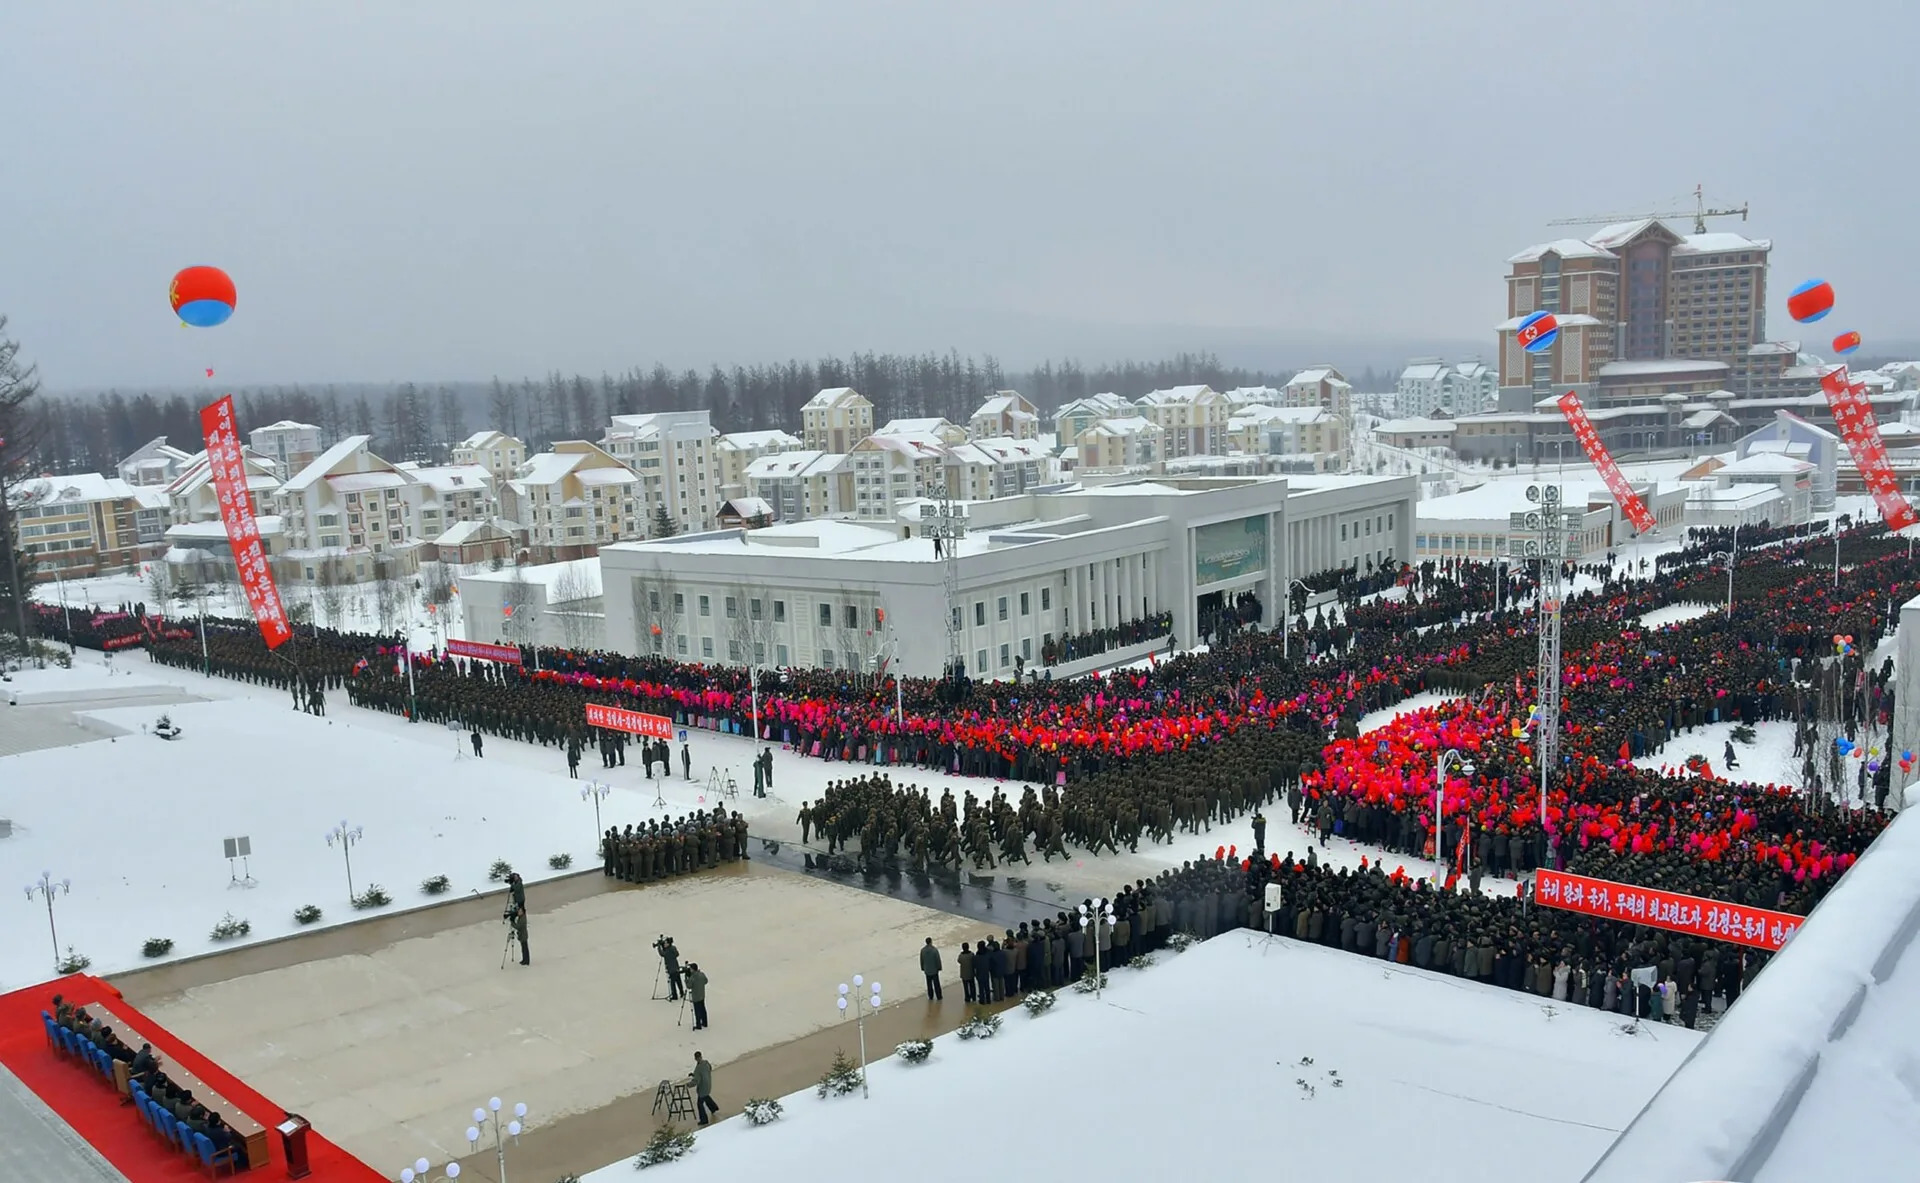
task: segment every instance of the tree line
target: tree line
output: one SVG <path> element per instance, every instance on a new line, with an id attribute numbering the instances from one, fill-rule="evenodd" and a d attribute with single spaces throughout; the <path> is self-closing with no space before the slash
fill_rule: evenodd
<path id="1" fill-rule="evenodd" d="M 1154 389 L 1201 382 L 1222 391 L 1237 386 L 1282 386 L 1295 371 L 1227 367 L 1212 353 L 1183 353 L 1156 361 L 1116 361 L 1087 366 L 1075 360 L 1047 361 L 1030 371 L 1009 374 L 992 355 L 977 358 L 950 351 L 944 355 L 856 354 L 851 357 L 674 371 L 662 364 L 592 378 L 580 374 L 454 383 L 367 385 L 282 385 L 232 390 L 243 431 L 284 420 L 318 425 L 329 442 L 357 433 L 372 436 L 374 452 L 392 461 L 447 462 L 452 446 L 477 428 L 498 428 L 540 450 L 560 439 L 599 439 L 611 415 L 706 409 L 720 432 L 779 429 L 799 434 L 801 406 L 822 389 L 851 386 L 874 403 L 877 424 L 896 418 L 944 418 L 962 425 L 998 389 L 1017 389 L 1046 416 L 1066 401 L 1107 391 L 1132 400 Z M 218 395 L 212 383 L 203 392 L 117 390 L 64 396 L 44 395 L 31 405 L 33 464 L 39 472 L 113 472 L 121 459 L 156 438 L 189 453 L 201 450 L 198 409 Z"/>

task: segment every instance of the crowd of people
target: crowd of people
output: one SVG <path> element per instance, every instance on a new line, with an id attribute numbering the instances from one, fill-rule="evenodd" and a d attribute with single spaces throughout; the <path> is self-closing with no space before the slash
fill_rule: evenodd
<path id="1" fill-rule="evenodd" d="M 1808 733 L 1811 676 L 1838 658 L 1857 727 L 1891 715 L 1892 687 L 1859 663 L 1892 626 L 1891 603 L 1920 591 L 1904 542 L 1871 525 L 1841 535 L 1847 564 L 1834 576 L 1834 540 L 1799 527 L 1697 532 L 1653 565 L 1588 562 L 1563 606 L 1563 724 L 1542 807 L 1534 725 L 1535 584 L 1523 569 L 1454 559 L 1306 581 L 1336 601 L 1292 620 L 1292 635 L 1235 627 L 1215 647 L 1097 676 L 1003 683 L 904 678 L 896 701 L 892 680 L 827 670 L 762 671 L 757 688 L 760 738 L 807 756 L 856 765 L 802 815 L 807 829 L 924 865 L 982 866 L 1176 840 L 1284 799 L 1294 820 L 1410 857 L 1433 857 L 1435 758 L 1455 749 L 1474 764 L 1446 781 L 1439 846 L 1463 873 L 1516 874 L 1547 865 L 1794 912 L 1811 908 L 1884 824 L 1878 810 L 1839 808 L 1828 796 L 1716 776 L 1705 759 L 1667 770 L 1634 767 L 1714 722 L 1788 721 Z M 748 671 L 609 653 L 542 649 L 520 667 L 412 654 L 412 680 L 392 641 L 301 627 L 295 641 L 269 654 L 250 623 L 212 622 L 186 633 L 138 613 L 71 614 L 76 644 L 138 633 L 154 660 L 282 687 L 304 708 L 343 687 L 354 704 L 573 751 L 599 742 L 582 709 L 591 700 L 671 716 L 679 726 L 753 731 Z M 892 785 L 911 767 L 1025 784 L 961 803 Z M 1726 573 L 1718 551 L 1738 544 L 1732 609 L 1657 629 L 1639 623 L 1647 613 L 1682 603 L 1723 601 Z M 1360 735 L 1360 719 L 1426 690 L 1462 696 Z M 1848 636 L 1852 657 L 1837 656 L 1833 636 Z M 1319 891 L 1344 891 L 1318 871 Z"/>

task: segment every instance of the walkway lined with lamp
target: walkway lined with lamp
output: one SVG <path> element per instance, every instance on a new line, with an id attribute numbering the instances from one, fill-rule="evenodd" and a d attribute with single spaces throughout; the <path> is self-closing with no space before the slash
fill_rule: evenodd
<path id="1" fill-rule="evenodd" d="M 128 1183 L 179 1183 L 207 1177 L 202 1165 L 164 1144 L 108 1079 L 59 1053 L 50 1043 L 40 1014 L 52 1012 L 55 993 L 76 1004 L 103 1003 L 138 1029 L 166 1065 L 178 1065 L 269 1129 L 268 1156 L 241 1178 L 278 1179 L 286 1177 L 286 1163 L 274 1127 L 286 1112 L 137 1010 L 105 981 L 81 973 L 0 996 L 0 1063 L 79 1140 L 87 1144 Z M 308 1131 L 307 1144 L 312 1183 L 375 1183 L 383 1177 L 314 1131 Z M 37 1183 L 32 1176 L 23 1176 L 24 1183 Z M 48 1177 L 65 1183 L 66 1175 Z"/>

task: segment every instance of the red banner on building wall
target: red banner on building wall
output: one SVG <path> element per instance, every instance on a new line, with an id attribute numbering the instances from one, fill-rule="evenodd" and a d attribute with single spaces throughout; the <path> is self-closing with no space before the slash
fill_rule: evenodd
<path id="1" fill-rule="evenodd" d="M 273 581 L 248 494 L 247 478 L 233 414 L 233 398 L 229 395 L 201 410 L 201 424 L 217 499 L 242 587 L 268 649 L 274 649 L 292 636 L 277 589 Z"/>
<path id="2" fill-rule="evenodd" d="M 523 662 L 522 653 L 518 646 L 453 639 L 446 641 L 446 650 L 450 655 L 517 665 Z"/>
<path id="3" fill-rule="evenodd" d="M 616 730 L 651 738 L 672 739 L 674 732 L 674 722 L 669 717 L 598 704 L 588 703 L 585 707 L 587 722 L 593 726 Z"/>
<path id="4" fill-rule="evenodd" d="M 1872 496 L 1883 519 L 1890 529 L 1897 530 L 1914 525 L 1916 513 L 1901 491 L 1887 455 L 1883 439 L 1864 383 L 1852 380 L 1846 366 L 1842 364 L 1822 377 L 1821 384 L 1841 437 L 1846 444 L 1867 490 Z"/>
<path id="5" fill-rule="evenodd" d="M 1807 918 L 1777 911 L 1724 904 L 1713 900 L 1545 869 L 1536 872 L 1535 900 L 1545 906 L 1769 950 L 1780 949 Z"/>
<path id="6" fill-rule="evenodd" d="M 1657 524 L 1655 517 L 1634 491 L 1601 441 L 1577 395 L 1570 391 L 1558 399 L 1559 408 L 1591 463 L 1595 466 L 1619 507 L 1638 532 L 1644 533 L 1654 529 Z"/>

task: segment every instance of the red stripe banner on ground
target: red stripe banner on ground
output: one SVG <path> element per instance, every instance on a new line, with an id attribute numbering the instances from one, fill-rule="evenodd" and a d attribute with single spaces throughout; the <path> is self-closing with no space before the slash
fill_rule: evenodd
<path id="1" fill-rule="evenodd" d="M 1658 524 L 1654 516 L 1634 491 L 1601 441 L 1577 395 L 1570 391 L 1558 399 L 1558 406 L 1588 458 L 1598 471 L 1617 504 L 1638 532 L 1644 533 L 1653 529 Z"/>
<path id="2" fill-rule="evenodd" d="M 585 705 L 586 719 L 590 725 L 629 733 L 651 738 L 672 739 L 674 731 L 674 722 L 669 717 L 598 704 L 589 703 Z"/>
<path id="3" fill-rule="evenodd" d="M 1769 950 L 1780 949 L 1806 918 L 1777 911 L 1725 904 L 1713 900 L 1545 869 L 1536 872 L 1535 900 L 1542 905 L 1628 923 L 1647 926 Z"/>
<path id="4" fill-rule="evenodd" d="M 446 651 L 454 656 L 512 664 L 522 664 L 523 659 L 521 650 L 517 646 L 453 639 L 446 640 Z"/>
<path id="5" fill-rule="evenodd" d="M 1901 491 L 1887 455 L 1883 439 L 1864 383 L 1852 380 L 1844 364 L 1822 376 L 1821 384 L 1841 437 L 1846 444 L 1867 491 L 1873 498 L 1883 519 L 1890 529 L 1899 530 L 1916 523 L 1916 513 Z"/>
<path id="6" fill-rule="evenodd" d="M 232 395 L 202 409 L 200 417 L 212 478 L 234 561 L 244 592 L 267 647 L 273 650 L 292 636 L 277 588 L 273 581 L 248 494 L 246 470 L 234 420 Z"/>

